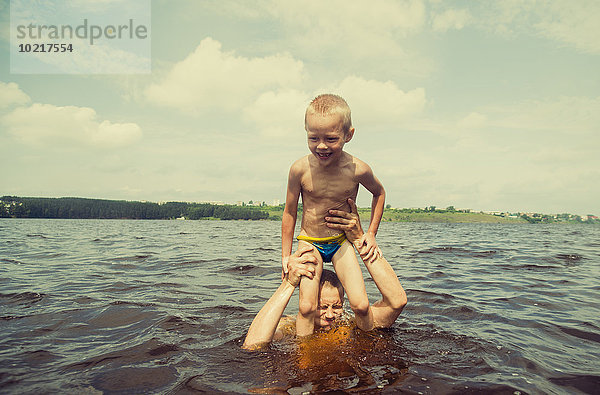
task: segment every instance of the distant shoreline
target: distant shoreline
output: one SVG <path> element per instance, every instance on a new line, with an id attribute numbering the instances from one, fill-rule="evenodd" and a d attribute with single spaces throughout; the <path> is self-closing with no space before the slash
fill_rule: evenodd
<path id="1" fill-rule="evenodd" d="M 0 200 L 0 218 L 44 218 L 77 219 L 150 219 L 225 220 L 264 220 L 281 221 L 284 205 L 270 206 L 263 204 L 243 203 L 234 205 L 206 203 L 129 201 L 64 197 L 60 198 L 50 198 L 3 196 Z M 523 214 L 471 212 L 470 210 L 456 210 L 451 206 L 445 209 L 441 209 L 431 206 L 423 209 L 415 208 L 407 209 L 385 208 L 381 222 L 453 223 L 502 223 L 513 224 L 536 223 L 551 223 L 566 224 L 575 223 L 600 225 L 600 219 L 591 215 L 584 217 L 568 214 L 553 215 L 532 213 Z M 370 208 L 359 208 L 359 214 L 362 221 L 370 221 Z M 298 210 L 301 217 L 301 204 Z"/>
<path id="2" fill-rule="evenodd" d="M 425 222 L 448 223 L 529 223 L 525 219 L 519 218 L 513 218 L 497 216 L 491 214 L 479 213 L 455 213 L 449 212 L 405 213 L 397 213 L 390 210 L 385 212 L 382 221 L 397 222 Z M 368 220 L 370 217 L 366 215 L 364 218 Z M 363 216 L 361 212 L 361 220 Z"/>
<path id="3" fill-rule="evenodd" d="M 466 210 L 440 209 L 431 207 L 422 209 L 404 209 L 386 208 L 383 213 L 382 222 L 405 222 L 428 223 L 490 223 L 513 224 L 542 223 L 569 224 L 591 224 L 600 225 L 600 220 L 596 219 L 588 220 L 582 220 L 582 217 L 569 214 L 562 214 L 557 216 L 542 214 L 523 214 L 517 215 L 505 213 L 493 214 L 481 212 L 466 212 Z M 283 207 L 277 206 L 266 206 L 262 208 L 269 213 L 269 219 L 280 220 L 283 212 Z M 359 208 L 359 215 L 362 221 L 370 221 L 370 208 Z"/>

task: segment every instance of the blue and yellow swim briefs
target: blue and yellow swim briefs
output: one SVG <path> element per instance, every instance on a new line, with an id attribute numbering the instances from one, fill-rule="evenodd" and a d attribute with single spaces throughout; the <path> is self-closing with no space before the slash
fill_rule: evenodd
<path id="1" fill-rule="evenodd" d="M 324 262 L 331 262 L 333 256 L 341 246 L 346 240 L 346 235 L 343 233 L 337 235 L 323 238 L 319 238 L 302 235 L 297 236 L 297 240 L 305 241 L 313 245 L 320 253 Z"/>

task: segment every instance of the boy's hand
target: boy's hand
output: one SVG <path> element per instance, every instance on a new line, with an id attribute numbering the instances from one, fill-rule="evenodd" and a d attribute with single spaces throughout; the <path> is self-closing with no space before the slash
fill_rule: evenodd
<path id="1" fill-rule="evenodd" d="M 378 246 L 376 242 L 375 236 L 371 233 L 366 232 L 358 241 L 354 242 L 362 259 L 366 262 L 372 263 L 380 257 L 382 257 L 382 253 Z"/>

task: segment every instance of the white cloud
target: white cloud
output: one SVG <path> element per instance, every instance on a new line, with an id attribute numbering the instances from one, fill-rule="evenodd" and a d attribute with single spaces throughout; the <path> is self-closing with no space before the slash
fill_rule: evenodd
<path id="1" fill-rule="evenodd" d="M 210 109 L 238 110 L 266 91 L 281 88 L 293 88 L 299 86 L 303 78 L 303 63 L 286 54 L 277 54 L 272 56 L 249 58 L 237 56 L 232 52 L 222 52 L 221 43 L 210 38 L 205 38 L 199 45 L 186 59 L 174 65 L 162 81 L 147 88 L 145 93 L 148 100 L 158 105 L 177 108 L 192 113 Z"/>
<path id="2" fill-rule="evenodd" d="M 107 148 L 130 145 L 139 139 L 142 134 L 141 129 L 136 123 L 113 123 L 106 120 L 99 122 L 96 113 L 92 108 L 69 106 L 59 106 L 35 103 L 31 106 L 17 108 L 10 113 L 3 116 L 0 120 L 5 129 L 17 139 L 30 145 L 59 146 L 66 143 L 70 144 L 89 145 Z"/>
<path id="3" fill-rule="evenodd" d="M 540 22 L 535 25 L 541 35 L 575 46 L 579 50 L 596 54 L 600 53 L 600 2 L 595 0 L 581 1 L 576 2 L 570 1 L 552 1 L 547 3 L 542 12 L 539 12 Z"/>
<path id="4" fill-rule="evenodd" d="M 270 91 L 262 94 L 250 105 L 243 110 L 245 119 L 256 124 L 261 134 L 271 137 L 283 137 L 292 135 L 294 133 L 302 133 L 304 129 L 304 113 L 309 101 L 309 96 L 305 93 L 295 90 L 285 90 L 287 91 L 275 92 Z"/>
<path id="5" fill-rule="evenodd" d="M 22 91 L 16 83 L 5 83 L 0 81 L 0 109 L 8 107 L 14 105 L 22 105 L 27 103 L 30 101 L 30 97 Z"/>
<path id="6" fill-rule="evenodd" d="M 391 28 L 405 33 L 418 31 L 424 23 L 425 5 L 423 0 L 379 0 L 346 2 L 342 0 L 332 0 L 325 2 L 314 0 L 305 0 L 301 2 L 283 2 L 276 0 L 258 0 L 251 3 L 245 2 L 221 0 L 211 7 L 220 14 L 234 15 L 244 18 L 261 18 L 266 15 L 276 17 L 287 27 L 303 26 L 314 30 L 327 29 L 323 32 L 334 32 L 335 37 L 346 35 L 353 30 L 357 30 L 361 33 L 374 30 L 387 33 Z"/>
<path id="7" fill-rule="evenodd" d="M 343 53 L 346 58 L 361 59 L 370 54 L 386 54 L 388 57 L 402 55 L 404 51 L 399 44 L 399 40 L 420 31 L 425 23 L 425 7 L 422 0 L 375 0 L 366 2 L 337 0 L 323 2 L 316 0 L 296 2 L 284 2 L 274 0 L 260 3 L 265 12 L 278 20 L 289 37 L 294 49 L 311 56 L 328 56 Z"/>
<path id="8" fill-rule="evenodd" d="M 384 81 L 369 80 L 356 76 L 349 76 L 334 86 L 316 91 L 312 95 L 296 90 L 269 91 L 262 94 L 250 105 L 243 110 L 245 120 L 255 123 L 263 135 L 280 137 L 289 136 L 303 129 L 304 112 L 312 97 L 322 93 L 329 92 L 338 94 L 345 98 L 351 107 L 354 124 L 368 125 L 369 129 L 375 129 L 379 125 L 389 126 L 394 123 L 406 122 L 422 112 L 426 104 L 425 92 L 423 88 L 419 88 L 406 92 L 402 91 L 393 81 Z"/>
<path id="9" fill-rule="evenodd" d="M 469 130 L 482 128 L 485 124 L 487 120 L 486 116 L 477 112 L 472 112 L 464 118 L 459 121 L 457 125 L 460 129 L 465 129 Z"/>
<path id="10" fill-rule="evenodd" d="M 323 33 L 329 33 L 335 38 L 348 35 L 359 35 L 372 32 L 385 33 L 391 30 L 407 33 L 419 30 L 422 26 L 424 21 L 425 8 L 422 0 L 407 0 L 403 1 L 391 0 L 377 0 L 366 2 L 349 2 L 341 0 L 337 0 L 325 2 L 314 0 L 299 2 L 284 3 L 274 0 L 267 4 L 273 15 L 283 18 L 287 23 L 300 25 L 316 30 L 325 29 Z"/>
<path id="11" fill-rule="evenodd" d="M 424 122 L 421 129 L 430 131 L 444 135 L 450 135 L 454 137 L 468 137 L 473 143 L 471 131 L 488 131 L 498 135 L 516 133 L 523 136 L 530 135 L 532 139 L 539 138 L 539 133 L 556 136 L 560 135 L 564 136 L 569 135 L 569 142 L 584 141 L 589 141 L 590 137 L 595 139 L 594 145 L 600 143 L 600 114 L 597 110 L 600 106 L 600 98 L 562 96 L 553 98 L 546 98 L 539 100 L 527 100 L 512 104 L 502 105 L 492 105 L 479 108 L 458 121 L 448 120 L 437 122 Z"/>
<path id="12" fill-rule="evenodd" d="M 470 21 L 471 17 L 470 13 L 466 10 L 456 10 L 450 9 L 434 16 L 432 22 L 432 29 L 437 32 L 445 32 L 451 29 L 461 30 L 466 24 Z"/>
<path id="13" fill-rule="evenodd" d="M 485 111 L 495 118 L 494 125 L 520 130 L 543 131 L 550 130 L 573 135 L 582 135 L 591 134 L 598 137 L 600 130 L 600 97 L 593 98 L 564 96 L 559 98 L 521 102 L 517 105 L 489 107 Z"/>
<path id="14" fill-rule="evenodd" d="M 600 53 L 600 40 L 596 39 L 600 36 L 600 2 L 593 0 L 580 0 L 576 1 L 564 0 L 543 1 L 525 0 L 507 0 L 494 2 L 474 3 L 471 9 L 474 19 L 480 28 L 493 31 L 498 34 L 514 37 L 520 34 L 537 35 L 574 47 L 581 51 L 596 54 Z"/>
<path id="15" fill-rule="evenodd" d="M 367 80 L 361 77 L 349 76 L 343 80 L 333 92 L 338 93 L 346 99 L 352 111 L 354 124 L 362 124 L 367 125 L 371 128 L 375 128 L 379 125 L 386 125 L 392 123 L 405 122 L 423 111 L 426 104 L 425 89 L 417 88 L 410 91 L 404 92 L 392 81 L 383 82 L 374 80 Z"/>
<path id="16" fill-rule="evenodd" d="M 535 5 L 532 1 L 524 0 L 507 0 L 499 2 L 473 3 L 471 10 L 479 27 L 486 30 L 491 30 L 500 35 L 505 36 L 514 36 L 517 32 L 526 31 L 530 31 L 531 22 L 531 18 L 535 13 L 534 7 Z"/>

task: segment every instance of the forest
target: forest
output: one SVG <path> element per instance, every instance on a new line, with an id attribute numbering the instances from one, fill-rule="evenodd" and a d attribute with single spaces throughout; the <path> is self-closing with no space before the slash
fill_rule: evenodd
<path id="1" fill-rule="evenodd" d="M 94 199 L 71 197 L 51 198 L 29 197 L 3 196 L 0 200 L 0 218 L 53 218 L 76 219 L 174 219 L 178 218 L 193 219 L 252 220 L 268 219 L 268 213 L 256 207 L 228 205 L 218 205 L 206 203 L 196 203 L 174 202 L 156 203 L 148 202 Z"/>

